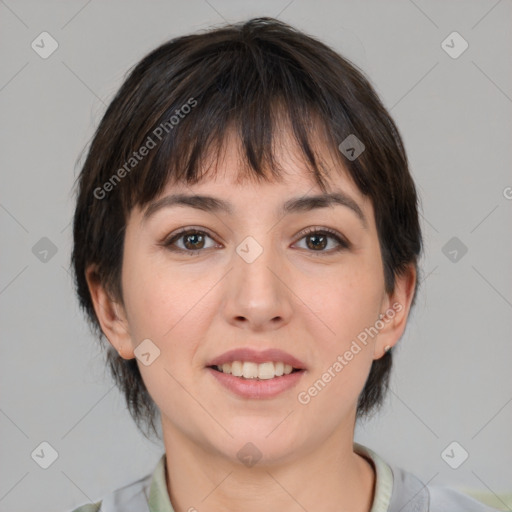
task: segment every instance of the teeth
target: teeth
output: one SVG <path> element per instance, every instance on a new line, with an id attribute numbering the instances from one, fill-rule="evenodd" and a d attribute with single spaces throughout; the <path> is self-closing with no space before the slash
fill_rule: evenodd
<path id="1" fill-rule="evenodd" d="M 234 361 L 231 365 L 231 371 L 232 375 L 238 377 L 242 377 L 243 375 L 243 367 L 241 362 L 239 361 Z M 230 363 L 226 363 L 227 366 Z M 223 372 L 224 370 L 224 364 L 223 366 Z"/>
<path id="2" fill-rule="evenodd" d="M 220 371 L 227 374 L 231 374 L 237 377 L 242 377 L 246 379 L 254 379 L 258 378 L 262 380 L 271 379 L 277 376 L 287 375 L 291 373 L 293 369 L 291 365 L 280 362 L 267 362 L 260 364 L 249 362 L 234 361 L 231 363 L 226 363 L 216 367 Z"/>
<path id="3" fill-rule="evenodd" d="M 255 366 L 257 366 L 257 375 L 259 379 L 270 379 L 275 377 L 275 372 L 274 363 L 270 362 L 266 362 Z M 254 364 L 252 363 L 245 363 L 244 368 L 246 364 Z M 244 372 L 244 377 L 246 377 L 245 373 Z"/>
<path id="4" fill-rule="evenodd" d="M 258 377 L 259 373 L 259 365 L 255 363 L 251 362 L 244 362 L 242 366 L 242 369 L 243 377 L 247 379 L 253 379 Z"/>

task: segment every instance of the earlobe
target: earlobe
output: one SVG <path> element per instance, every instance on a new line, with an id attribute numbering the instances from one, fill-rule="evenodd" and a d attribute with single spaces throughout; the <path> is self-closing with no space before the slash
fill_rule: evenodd
<path id="1" fill-rule="evenodd" d="M 126 315 L 122 307 L 110 297 L 102 283 L 94 267 L 89 267 L 86 272 L 86 278 L 94 308 L 103 333 L 107 339 L 123 359 L 131 359 L 135 357 L 134 353 Z"/>
<path id="2" fill-rule="evenodd" d="M 385 325 L 379 333 L 375 347 L 374 359 L 379 359 L 395 345 L 404 333 L 413 299 L 415 290 L 417 277 L 415 266 L 411 264 L 406 271 L 395 279 L 395 288 L 392 294 L 388 296 L 387 309 L 381 316 Z"/>

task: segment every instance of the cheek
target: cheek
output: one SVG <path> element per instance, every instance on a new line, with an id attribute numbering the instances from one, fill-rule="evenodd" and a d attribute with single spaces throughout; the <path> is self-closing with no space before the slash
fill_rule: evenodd
<path id="1" fill-rule="evenodd" d="M 355 261 L 336 271 L 317 280 L 304 279 L 300 288 L 300 296 L 306 297 L 305 302 L 315 314 L 311 317 L 313 321 L 320 321 L 322 336 L 334 348 L 342 347 L 362 330 L 374 324 L 379 315 L 384 293 L 384 282 L 381 265 L 372 261 Z"/>
<path id="2" fill-rule="evenodd" d="M 208 292 L 212 289 L 219 278 L 214 275 L 197 274 L 193 275 L 175 268 L 170 271 L 165 265 L 161 267 L 141 265 L 138 272 L 126 273 L 126 285 L 125 294 L 132 337 L 135 345 L 142 340 L 148 338 L 152 340 L 160 350 L 161 356 L 158 363 L 177 377 L 185 378 L 195 369 L 191 368 L 195 363 L 195 355 L 205 338 L 205 334 L 212 323 L 218 310 L 212 302 L 214 294 Z M 141 367 L 141 374 L 147 369 Z M 144 375 L 145 380 L 150 375 Z"/>
<path id="3" fill-rule="evenodd" d="M 133 335 L 140 340 L 148 338 L 154 342 L 160 351 L 159 355 L 151 365 L 145 366 L 138 361 L 139 369 L 147 389 L 159 408 L 168 415 L 172 415 L 174 411 L 186 410 L 190 405 L 190 398 L 181 386 L 191 381 L 191 377 L 196 370 L 194 358 L 211 318 L 207 315 L 211 308 L 204 296 L 209 287 L 209 279 L 204 280 L 202 284 L 193 280 L 178 278 L 176 273 L 141 272 L 131 279 L 127 279 L 127 288 L 126 293 L 130 298 L 130 325 Z"/>
<path id="4" fill-rule="evenodd" d="M 329 286 L 324 286 L 322 292 L 318 289 L 309 294 L 311 309 L 317 314 L 309 316 L 310 325 L 305 328 L 314 333 L 313 323 L 317 325 L 315 341 L 318 363 L 300 389 L 301 395 L 297 397 L 299 402 L 311 417 L 325 417 L 328 409 L 330 419 L 326 421 L 332 428 L 343 420 L 345 414 L 355 406 L 365 384 L 373 361 L 375 337 L 369 336 L 365 330 L 375 325 L 380 309 L 383 290 L 383 281 L 377 274 L 364 269 L 357 271 L 353 268 L 351 272 L 344 273 L 334 286 L 331 280 Z"/>
<path id="5" fill-rule="evenodd" d="M 127 247 L 126 256 L 123 266 L 123 291 L 131 329 L 133 334 L 158 340 L 168 337 L 170 330 L 174 328 L 193 306 L 195 295 L 194 289 L 200 292 L 193 280 L 184 279 L 178 269 L 170 269 L 141 252 L 133 252 L 133 242 L 131 248 Z"/>

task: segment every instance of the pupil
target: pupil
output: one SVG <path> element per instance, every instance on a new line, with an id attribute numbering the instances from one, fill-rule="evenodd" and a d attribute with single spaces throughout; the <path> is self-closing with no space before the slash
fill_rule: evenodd
<path id="1" fill-rule="evenodd" d="M 322 235 L 311 235 L 309 238 L 309 240 L 317 240 L 317 241 L 312 243 L 310 248 L 324 248 L 325 246 L 325 242 L 326 237 Z M 318 239 L 322 239 L 323 243 L 322 242 L 319 246 L 318 242 Z M 309 242 L 308 245 L 310 245 Z"/>
<path id="2" fill-rule="evenodd" d="M 189 245 L 193 246 L 191 247 L 192 249 L 196 249 L 198 248 L 196 244 L 198 243 L 198 240 L 197 240 L 191 244 L 189 244 L 189 240 L 193 238 L 200 239 L 202 238 L 202 235 L 196 234 L 188 234 L 186 238 L 187 242 L 186 244 L 189 249 L 188 245 L 189 247 Z"/>

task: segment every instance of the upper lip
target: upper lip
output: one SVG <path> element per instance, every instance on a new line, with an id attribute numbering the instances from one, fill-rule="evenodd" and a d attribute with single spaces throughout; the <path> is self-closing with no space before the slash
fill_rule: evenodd
<path id="1" fill-rule="evenodd" d="M 250 348 L 239 348 L 224 353 L 209 361 L 206 366 L 220 366 L 225 363 L 231 363 L 235 361 L 262 363 L 269 362 L 282 362 L 290 365 L 296 369 L 305 369 L 305 364 L 301 361 L 293 356 L 279 349 L 269 349 L 261 351 L 254 350 Z"/>

